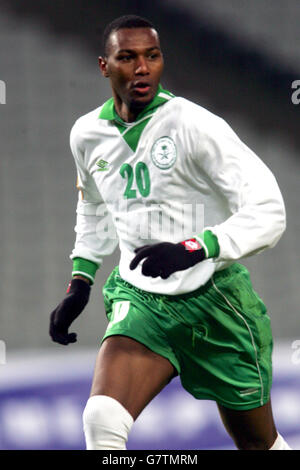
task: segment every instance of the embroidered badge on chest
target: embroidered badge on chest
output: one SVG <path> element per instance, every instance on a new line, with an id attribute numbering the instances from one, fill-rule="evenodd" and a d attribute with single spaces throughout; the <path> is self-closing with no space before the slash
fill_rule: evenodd
<path id="1" fill-rule="evenodd" d="M 151 158 L 154 164 L 161 169 L 167 169 L 174 165 L 177 157 L 177 151 L 176 146 L 172 138 L 167 136 L 163 136 L 154 142 L 151 151 Z"/>

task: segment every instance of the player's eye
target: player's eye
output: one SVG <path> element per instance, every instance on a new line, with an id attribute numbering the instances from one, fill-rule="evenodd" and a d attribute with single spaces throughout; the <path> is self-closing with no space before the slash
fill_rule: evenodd
<path id="1" fill-rule="evenodd" d="M 127 62 L 131 60 L 132 59 L 132 55 L 125 55 L 118 57 L 118 60 L 123 62 Z"/>
<path id="2" fill-rule="evenodd" d="M 154 54 L 151 54 L 147 57 L 152 60 L 153 60 L 159 57 L 159 53 L 152 53 Z"/>

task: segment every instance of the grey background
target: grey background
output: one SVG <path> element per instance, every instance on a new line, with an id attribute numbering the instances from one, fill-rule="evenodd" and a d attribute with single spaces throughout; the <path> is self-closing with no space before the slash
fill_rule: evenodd
<path id="1" fill-rule="evenodd" d="M 7 351 L 37 348 L 58 349 L 58 345 L 51 342 L 48 333 L 49 314 L 64 295 L 69 280 L 72 265 L 69 256 L 73 246 L 77 192 L 75 188 L 76 173 L 69 146 L 69 133 L 75 119 L 98 106 L 110 96 L 109 83 L 100 75 L 97 59 L 101 51 L 100 36 L 104 26 L 118 15 L 136 12 L 152 20 L 161 34 L 166 66 L 162 84 L 175 94 L 187 97 L 225 118 L 239 135 L 269 166 L 277 178 L 285 200 L 287 212 L 287 229 L 277 247 L 244 262 L 250 269 L 254 285 L 268 306 L 275 338 L 296 339 L 300 336 L 299 315 L 300 291 L 299 287 L 300 265 L 298 242 L 299 226 L 299 106 L 293 105 L 291 83 L 300 78 L 299 61 L 300 39 L 299 30 L 300 6 L 298 1 L 267 0 L 237 1 L 142 1 L 103 2 L 95 1 L 26 1 L 2 0 L 0 4 L 0 79 L 5 81 L 7 89 L 6 104 L 0 106 L 0 211 L 1 215 L 0 234 L 1 261 L 0 266 L 0 338 L 6 342 Z M 118 249 L 113 256 L 106 258 L 102 269 L 98 272 L 90 303 L 71 329 L 78 333 L 78 344 L 70 347 L 96 346 L 107 327 L 100 290 L 107 276 L 118 261 Z"/>

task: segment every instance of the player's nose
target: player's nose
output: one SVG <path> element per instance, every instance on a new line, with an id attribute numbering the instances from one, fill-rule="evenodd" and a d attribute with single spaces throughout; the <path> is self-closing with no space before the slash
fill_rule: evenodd
<path id="1" fill-rule="evenodd" d="M 149 73 L 149 70 L 146 58 L 142 56 L 139 56 L 136 61 L 135 75 L 136 74 L 140 74 L 145 75 Z"/>

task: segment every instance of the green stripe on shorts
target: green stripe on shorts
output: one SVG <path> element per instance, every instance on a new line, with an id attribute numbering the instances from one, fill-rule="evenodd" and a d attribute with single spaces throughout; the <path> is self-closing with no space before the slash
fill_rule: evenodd
<path id="1" fill-rule="evenodd" d="M 247 268 L 236 263 L 229 267 L 215 273 L 205 286 L 186 294 L 173 296 L 150 293 L 137 288 L 120 278 L 118 267 L 114 269 L 103 288 L 104 302 L 109 324 L 102 340 L 113 335 L 124 335 L 139 341 L 150 349 L 166 358 L 172 363 L 180 377 L 183 387 L 197 399 L 211 399 L 224 406 L 235 409 L 249 409 L 261 406 L 269 400 L 272 377 L 272 335 L 270 321 L 265 305 L 253 289 Z"/>

